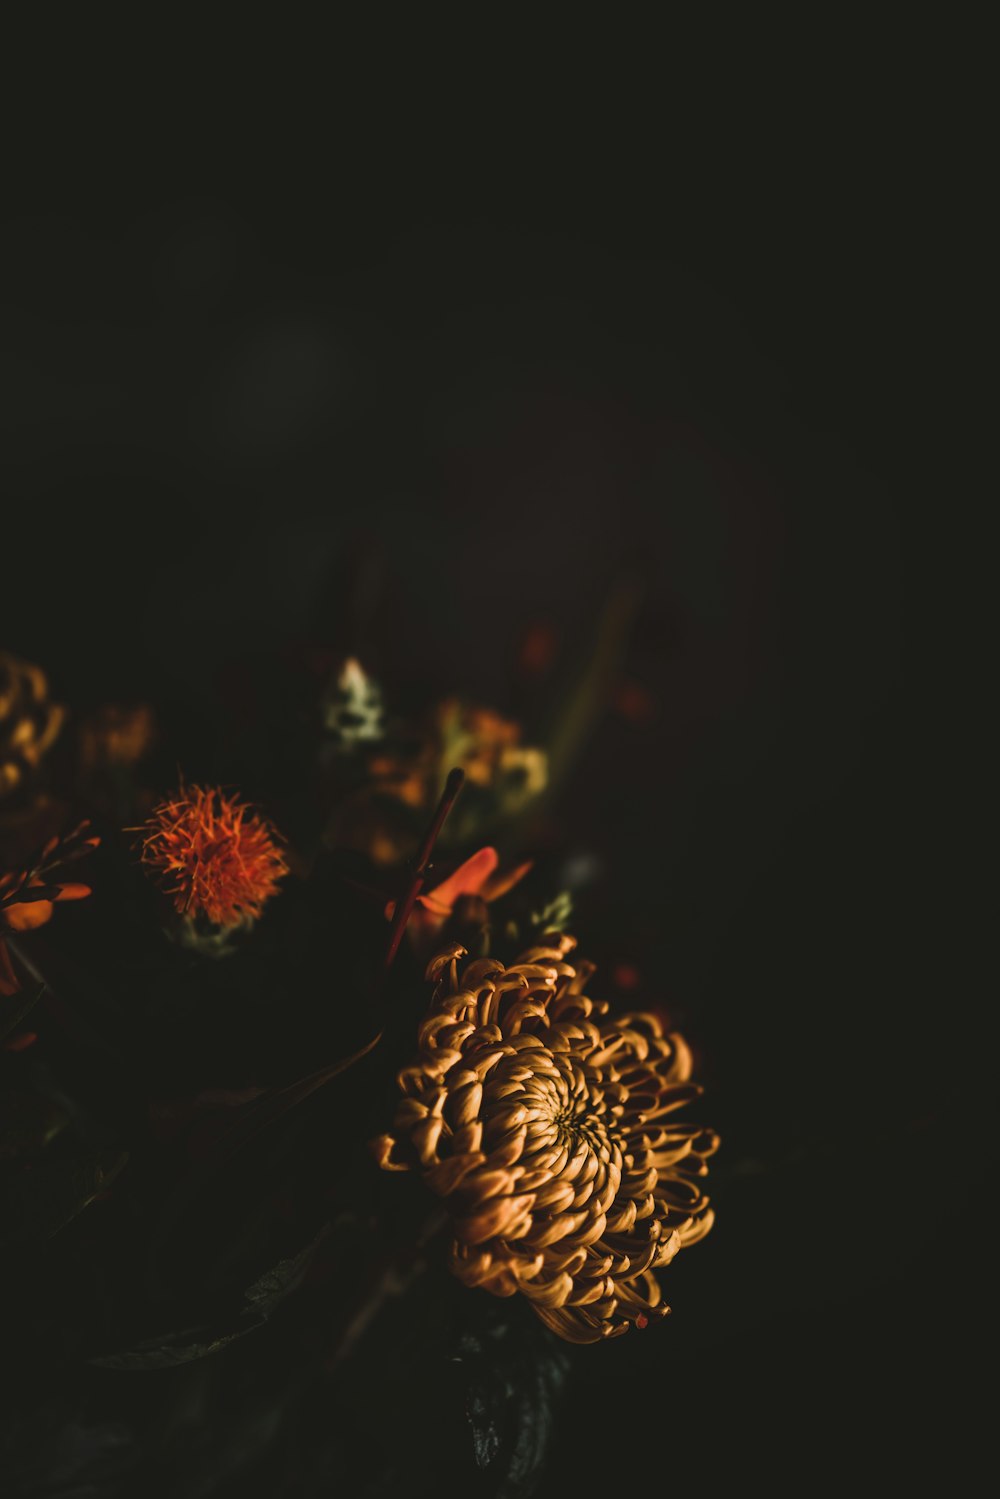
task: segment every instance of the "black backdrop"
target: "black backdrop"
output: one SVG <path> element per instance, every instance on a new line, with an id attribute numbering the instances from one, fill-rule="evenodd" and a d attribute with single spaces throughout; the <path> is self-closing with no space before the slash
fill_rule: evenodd
<path id="1" fill-rule="evenodd" d="M 470 152 L 461 199 L 438 200 L 413 162 L 369 189 L 272 172 L 265 187 L 225 170 L 209 185 L 133 177 L 19 206 L 7 224 L 4 326 L 3 644 L 47 665 L 58 693 L 79 705 L 137 692 L 171 713 L 193 775 L 226 773 L 209 706 L 234 661 L 279 670 L 283 649 L 308 637 L 361 652 L 398 697 L 450 687 L 521 712 L 514 664 L 525 628 L 541 621 L 564 650 L 586 635 L 623 577 L 640 593 L 626 669 L 654 705 L 641 724 L 605 714 L 558 806 L 575 846 L 601 855 L 576 920 L 603 966 L 635 960 L 656 978 L 696 1042 L 709 1091 L 705 1112 L 723 1133 L 716 1232 L 670 1275 L 674 1314 L 655 1339 L 628 1338 L 580 1363 L 543 1492 L 586 1492 L 630 1463 L 717 1483 L 769 1475 L 805 1493 L 833 1466 L 855 1474 L 866 1442 L 883 1480 L 961 1441 L 945 1414 L 968 1317 L 969 1245 L 977 1242 L 978 1114 L 948 1029 L 958 1014 L 940 849 L 940 597 L 928 599 L 913 481 L 923 437 L 919 401 L 940 319 L 928 242 L 916 235 L 891 151 L 840 159 L 833 138 L 783 172 L 739 159 L 721 176 L 699 157 L 684 175 L 588 174 L 478 175 Z M 630 1430 L 593 1442 L 610 1407 Z"/>

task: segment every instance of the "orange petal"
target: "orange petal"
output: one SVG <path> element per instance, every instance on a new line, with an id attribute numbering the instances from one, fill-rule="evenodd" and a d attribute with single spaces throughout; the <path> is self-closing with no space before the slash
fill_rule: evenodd
<path id="1" fill-rule="evenodd" d="M 438 914 L 450 912 L 458 898 L 463 895 L 479 894 L 487 881 L 497 868 L 499 857 L 495 849 L 487 846 L 481 849 L 467 860 L 444 881 L 425 896 L 417 897 L 420 901 Z"/>
<path id="2" fill-rule="evenodd" d="M 528 860 L 506 874 L 498 875 L 487 880 L 480 893 L 485 901 L 492 902 L 505 894 L 517 884 L 529 873 L 533 866 L 533 860 Z"/>
<path id="3" fill-rule="evenodd" d="M 413 931 L 422 929 L 432 931 L 436 930 L 444 919 L 451 914 L 451 909 L 439 910 L 434 902 L 430 904 L 422 897 L 418 897 L 409 919 L 409 926 Z M 391 921 L 395 915 L 396 901 L 389 901 L 385 908 L 385 919 Z M 421 909 L 422 902 L 426 909 Z"/>
<path id="4" fill-rule="evenodd" d="M 37 1033 L 29 1030 L 21 1032 L 5 1041 L 3 1048 L 6 1052 L 17 1053 L 27 1049 L 36 1042 L 38 1038 Z"/>
<path id="5" fill-rule="evenodd" d="M 92 893 L 91 887 L 81 883 L 68 883 L 60 885 L 55 901 L 70 901 L 85 898 Z"/>
<path id="6" fill-rule="evenodd" d="M 463 895 L 478 894 L 494 872 L 499 862 L 497 851 L 491 847 L 484 847 L 466 861 L 443 882 L 427 893 L 418 895 L 416 903 L 433 916 L 443 919 L 450 915 L 456 901 Z M 387 919 L 391 919 L 395 911 L 395 901 L 387 903 L 385 914 Z"/>
<path id="7" fill-rule="evenodd" d="M 16 904 L 6 908 L 5 923 L 13 931 L 26 931 L 39 927 L 49 921 L 53 913 L 54 907 L 50 899 Z"/>

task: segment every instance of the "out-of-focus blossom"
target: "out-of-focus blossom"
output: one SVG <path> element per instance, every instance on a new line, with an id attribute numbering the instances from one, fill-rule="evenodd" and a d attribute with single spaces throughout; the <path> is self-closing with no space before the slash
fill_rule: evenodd
<path id="1" fill-rule="evenodd" d="M 640 682 L 628 679 L 620 684 L 613 696 L 613 705 L 617 712 L 630 722 L 636 725 L 644 724 L 654 716 L 656 709 L 655 699 L 650 691 Z"/>
<path id="2" fill-rule="evenodd" d="M 49 700 L 47 679 L 41 668 L 6 652 L 0 652 L 0 799 L 22 787 L 56 739 L 64 721 L 65 709 Z"/>
<path id="3" fill-rule="evenodd" d="M 542 676 L 549 670 L 556 656 L 557 646 L 556 634 L 551 625 L 540 622 L 530 626 L 522 638 L 518 659 L 522 670 L 529 676 Z"/>
<path id="4" fill-rule="evenodd" d="M 91 772 L 114 767 L 130 767 L 138 763 L 153 745 L 156 731 L 153 710 L 146 704 L 131 706 L 108 703 L 86 717 L 81 725 L 79 735 L 81 764 L 84 771 Z"/>
<path id="5" fill-rule="evenodd" d="M 329 847 L 357 849 L 378 864 L 398 863 L 409 855 L 424 823 L 442 793 L 448 773 L 457 766 L 465 773 L 465 790 L 460 804 L 444 831 L 443 842 L 454 846 L 488 835 L 492 827 L 518 814 L 547 787 L 548 759 L 543 749 L 522 744 L 522 726 L 491 709 L 450 697 L 436 704 L 423 723 L 373 746 L 366 765 L 366 783 L 336 806 L 324 837 Z"/>
<path id="6" fill-rule="evenodd" d="M 526 802 L 545 788 L 547 777 L 547 761 L 543 751 L 521 744 L 521 726 L 490 708 L 464 703 L 455 697 L 441 702 L 435 712 L 435 725 L 440 744 L 442 764 L 461 766 L 469 783 L 496 791 L 509 806 Z"/>
<path id="7" fill-rule="evenodd" d="M 454 697 L 438 703 L 432 713 L 430 727 L 413 754 L 381 754 L 372 761 L 370 771 L 379 789 L 415 807 L 430 807 L 436 800 L 452 767 L 463 769 L 468 786 L 491 794 L 506 811 L 515 810 L 544 789 L 548 778 L 545 751 L 521 744 L 522 727 L 489 708 L 466 704 Z"/>
<path id="8" fill-rule="evenodd" d="M 367 676 L 359 662 L 352 657 L 345 662 L 324 696 L 321 707 L 324 728 L 334 749 L 339 752 L 348 752 L 358 745 L 381 739 L 383 734 L 383 706 L 381 693 L 377 684 Z"/>

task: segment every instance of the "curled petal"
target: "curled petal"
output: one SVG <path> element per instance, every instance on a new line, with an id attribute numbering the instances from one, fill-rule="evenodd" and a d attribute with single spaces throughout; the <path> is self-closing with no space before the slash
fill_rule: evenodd
<path id="1" fill-rule="evenodd" d="M 496 1197 L 487 1201 L 478 1212 L 454 1221 L 455 1236 L 464 1243 L 477 1245 L 494 1238 L 515 1236 L 515 1220 L 520 1220 L 532 1204 L 533 1200 L 530 1196 Z"/>
<path id="2" fill-rule="evenodd" d="M 397 1171 L 406 1171 L 412 1168 L 407 1163 L 396 1158 L 395 1153 L 398 1143 L 394 1137 L 388 1134 L 384 1134 L 377 1137 L 372 1143 L 372 1151 L 379 1166 L 384 1170 Z"/>

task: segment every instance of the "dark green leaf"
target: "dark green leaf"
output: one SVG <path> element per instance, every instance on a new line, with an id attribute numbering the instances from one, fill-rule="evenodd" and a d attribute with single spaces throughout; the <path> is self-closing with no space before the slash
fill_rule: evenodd
<path id="1" fill-rule="evenodd" d="M 56 1139 L 69 1122 L 69 1115 L 59 1104 L 37 1092 L 11 1090 L 0 1094 L 0 1162 L 35 1155 Z"/>
<path id="2" fill-rule="evenodd" d="M 600 615 L 595 639 L 577 679 L 553 714 L 553 725 L 548 747 L 549 773 L 549 791 L 562 780 L 606 706 L 613 680 L 623 658 L 642 597 L 642 586 L 637 577 L 621 577 L 607 597 Z"/>
<path id="3" fill-rule="evenodd" d="M 335 1077 L 348 1069 L 372 1050 L 382 1038 L 380 1031 L 361 1048 L 288 1086 L 272 1090 L 235 1111 L 236 1118 L 226 1124 L 197 1173 L 198 1185 L 227 1161 L 264 1128 L 275 1121 Z"/>
<path id="4" fill-rule="evenodd" d="M 22 988 L 12 995 L 0 995 L 0 1042 L 22 1022 L 38 1001 L 45 989 L 45 984 L 40 984 L 36 987 Z"/>
<path id="5" fill-rule="evenodd" d="M 465 1412 L 471 1430 L 474 1460 L 488 1482 L 488 1492 L 500 1499 L 515 1499 L 535 1493 L 541 1478 L 558 1396 L 566 1378 L 569 1365 L 567 1354 L 545 1330 L 519 1318 L 508 1324 L 499 1323 L 481 1333 L 467 1332 L 461 1339 L 456 1359 L 465 1388 Z"/>
<path id="6" fill-rule="evenodd" d="M 325 1225 L 297 1255 L 281 1261 L 247 1288 L 243 1295 L 249 1304 L 228 1327 L 201 1327 L 163 1335 L 145 1341 L 128 1350 L 91 1358 L 90 1363 L 103 1367 L 126 1370 L 166 1368 L 200 1359 L 219 1351 L 246 1334 L 264 1325 L 276 1307 L 300 1285 L 322 1242 L 329 1232 L 329 1225 Z"/>
<path id="7" fill-rule="evenodd" d="M 324 1226 L 297 1255 L 281 1261 L 254 1282 L 244 1293 L 247 1299 L 265 1319 L 280 1301 L 299 1287 L 322 1242 L 330 1232 L 329 1224 Z"/>
<path id="8" fill-rule="evenodd" d="M 129 1159 L 126 1152 L 108 1150 L 100 1152 L 82 1152 L 67 1158 L 37 1164 L 29 1173 L 24 1173 L 8 1186 L 0 1209 L 0 1243 L 5 1245 L 37 1243 L 53 1236 L 77 1215 L 114 1180 Z"/>

